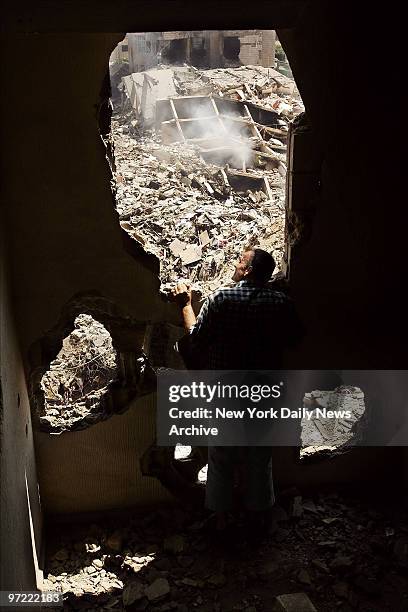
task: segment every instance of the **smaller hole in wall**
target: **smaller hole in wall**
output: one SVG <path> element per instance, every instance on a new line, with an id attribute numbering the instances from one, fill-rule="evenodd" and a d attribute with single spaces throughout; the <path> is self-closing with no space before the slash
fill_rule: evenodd
<path id="1" fill-rule="evenodd" d="M 20 393 L 19 395 L 18 393 L 17 398 L 17 402 L 18 408 L 20 407 L 21 403 Z"/>
<path id="2" fill-rule="evenodd" d="M 28 437 L 28 424 L 26 424 L 25 429 L 26 437 Z"/>

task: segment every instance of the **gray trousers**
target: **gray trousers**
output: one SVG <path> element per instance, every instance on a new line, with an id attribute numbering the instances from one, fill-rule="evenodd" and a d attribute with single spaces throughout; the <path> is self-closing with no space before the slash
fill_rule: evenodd
<path id="1" fill-rule="evenodd" d="M 246 509 L 252 511 L 261 511 L 269 508 L 275 503 L 272 474 L 271 448 L 259 446 L 243 447 L 226 447 L 208 447 L 208 466 L 205 504 L 207 508 L 218 512 L 232 510 L 234 502 L 234 487 L 237 468 L 240 473 L 240 481 L 239 486 L 241 490 L 243 504 Z"/>

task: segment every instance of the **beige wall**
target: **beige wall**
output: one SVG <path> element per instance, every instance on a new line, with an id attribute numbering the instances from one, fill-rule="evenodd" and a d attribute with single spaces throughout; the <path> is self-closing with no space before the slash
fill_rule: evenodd
<path id="1" fill-rule="evenodd" d="M 140 458 L 154 441 L 156 412 L 154 394 L 133 402 L 124 414 L 114 416 L 85 430 L 54 435 L 36 432 L 36 444 L 41 490 L 44 505 L 48 513 L 56 514 L 121 509 L 139 505 L 148 505 L 163 501 L 170 501 L 172 497 L 156 478 L 142 476 L 140 468 Z"/>

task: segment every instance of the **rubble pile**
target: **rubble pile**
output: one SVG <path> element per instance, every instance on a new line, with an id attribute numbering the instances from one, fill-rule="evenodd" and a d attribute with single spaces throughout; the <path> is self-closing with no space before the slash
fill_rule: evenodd
<path id="1" fill-rule="evenodd" d="M 162 287 L 166 291 L 168 284 L 180 278 L 188 280 L 205 296 L 215 289 L 230 282 L 234 261 L 245 245 L 259 246 L 272 252 L 277 262 L 277 272 L 281 265 L 284 246 L 285 200 L 285 169 L 288 122 L 305 110 L 293 80 L 270 68 L 251 66 L 227 69 L 199 70 L 191 66 L 173 67 L 131 75 L 133 79 L 149 82 L 149 88 L 123 89 L 128 102 L 116 106 L 112 123 L 111 140 L 114 147 L 116 168 L 113 183 L 121 225 L 132 237 L 160 259 Z M 249 146 L 254 150 L 252 168 L 242 167 L 247 179 L 266 177 L 271 189 L 238 188 L 237 181 L 230 181 L 228 165 L 221 161 L 217 166 L 203 160 L 203 149 L 193 142 L 165 144 L 161 138 L 159 121 L 153 130 L 147 119 L 158 104 L 163 102 L 166 86 L 171 107 L 181 99 L 174 98 L 174 90 L 180 96 L 199 96 L 213 94 L 222 98 L 256 105 L 254 116 L 262 115 L 262 109 L 275 112 L 277 125 L 259 123 L 260 119 L 253 120 L 246 109 L 247 126 L 258 135 Z M 177 120 L 173 129 L 192 129 L 194 121 Z M 173 80 L 170 90 L 167 82 L 171 72 Z M 218 114 L 221 128 L 224 119 Z M 229 119 L 231 128 L 237 123 Z M 164 121 L 163 126 L 172 122 Z"/>
<path id="2" fill-rule="evenodd" d="M 188 280 L 205 295 L 230 281 L 234 267 L 234 262 L 245 246 L 258 244 L 272 252 L 279 266 L 282 259 L 284 243 L 284 194 L 281 175 L 275 171 L 252 171 L 252 176 L 260 179 L 267 175 L 272 199 L 261 189 L 257 191 L 240 191 L 231 187 L 225 169 L 205 162 L 197 155 L 194 145 L 177 143 L 163 145 L 153 132 L 135 139 L 131 134 L 131 129 L 117 118 L 112 121 L 112 133 L 115 149 L 116 172 L 114 177 L 117 205 L 121 226 L 148 251 L 157 255 L 161 263 L 161 277 L 163 290 L 179 278 Z"/>
<path id="3" fill-rule="evenodd" d="M 357 387 L 343 385 L 332 391 L 323 391 L 317 390 L 305 396 L 305 404 L 309 410 L 313 409 L 315 414 L 318 409 L 325 409 L 333 411 L 350 411 L 352 419 L 323 418 L 319 413 L 315 418 L 307 419 L 302 419 L 302 445 L 301 456 L 306 456 L 322 450 L 333 451 L 337 449 L 343 449 L 349 443 L 357 444 L 360 439 L 366 425 L 364 417 L 365 412 L 364 393 Z"/>
<path id="4" fill-rule="evenodd" d="M 97 524 L 71 526 L 68 534 L 58 524 L 48 537 L 43 589 L 63 592 L 65 610 L 188 612 L 269 612 L 277 610 L 316 610 L 323 612 L 359 610 L 367 612 L 406 611 L 408 592 L 406 577 L 408 566 L 408 526 L 403 507 L 386 499 L 382 504 L 377 495 L 373 500 L 346 493 L 323 492 L 306 498 L 295 487 L 282 492 L 269 517 L 262 541 L 256 545 L 241 516 L 236 516 L 228 526 L 230 536 L 221 543 L 219 537 L 210 536 L 211 519 L 201 511 L 189 512 L 177 506 L 134 516 L 130 521 L 109 519 Z"/>
<path id="5" fill-rule="evenodd" d="M 304 111 L 304 107 L 294 80 L 273 69 L 260 66 L 248 66 L 234 68 L 199 70 L 191 66 L 180 69 L 174 71 L 174 79 L 177 92 L 181 95 L 197 95 L 213 93 L 237 100 L 254 103 L 268 110 L 273 110 L 287 120 L 291 120 Z"/>
<path id="6" fill-rule="evenodd" d="M 42 378 L 41 387 L 44 393 L 45 405 L 45 414 L 39 418 L 42 429 L 57 431 L 69 429 L 79 429 L 87 426 L 91 423 L 103 418 L 101 401 L 107 392 L 109 385 L 115 377 L 116 363 L 116 355 L 110 335 L 103 325 L 98 322 L 89 315 L 81 314 L 75 319 L 73 332 L 63 342 L 63 346 L 56 359 L 50 364 L 50 368 Z"/>

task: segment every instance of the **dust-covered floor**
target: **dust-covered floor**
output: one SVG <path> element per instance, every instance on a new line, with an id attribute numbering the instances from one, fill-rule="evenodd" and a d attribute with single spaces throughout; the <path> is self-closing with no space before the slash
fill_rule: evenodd
<path id="1" fill-rule="evenodd" d="M 282 494 L 270 517 L 268 530 L 263 541 L 258 545 L 249 537 L 245 523 L 237 519 L 231 526 L 231 536 L 226 543 L 210 535 L 208 516 L 204 511 L 188 511 L 181 506 L 169 507 L 142 514 L 134 514 L 131 519 L 110 519 L 102 522 L 65 527 L 58 525 L 49 528 L 45 576 L 46 589 L 64 592 L 64 610 L 149 611 L 208 612 L 241 610 L 247 612 L 270 612 L 276 609 L 276 597 L 288 593 L 304 593 L 319 612 L 348 611 L 402 612 L 408 609 L 408 529 L 407 512 L 399 501 L 390 502 L 389 497 L 376 494 L 372 499 L 345 492 L 341 494 L 328 492 L 305 498 L 294 488 Z M 293 610 L 301 610 L 301 595 Z"/>

